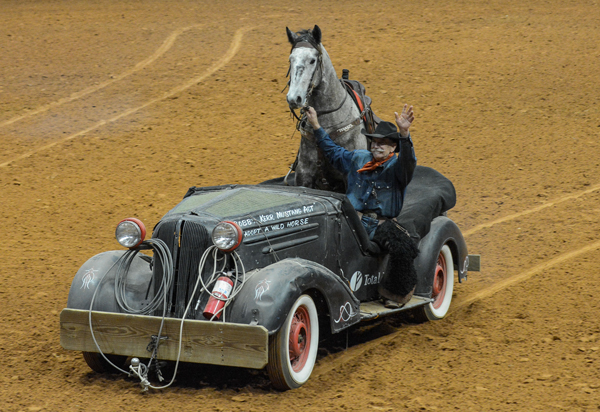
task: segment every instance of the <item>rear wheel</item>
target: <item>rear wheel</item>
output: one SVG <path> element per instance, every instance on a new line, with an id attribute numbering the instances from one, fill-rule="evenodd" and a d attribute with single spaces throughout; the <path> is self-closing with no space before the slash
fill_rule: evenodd
<path id="1" fill-rule="evenodd" d="M 454 267 L 452 255 L 448 245 L 444 245 L 439 252 L 434 273 L 432 289 L 432 296 L 433 301 L 426 305 L 419 308 L 419 312 L 417 317 L 424 321 L 429 320 L 438 320 L 444 318 L 448 312 L 452 298 L 454 283 Z"/>
<path id="2" fill-rule="evenodd" d="M 118 371 L 115 367 L 110 364 L 100 353 L 90 352 L 82 352 L 84 359 L 90 368 L 94 371 L 100 373 L 114 373 Z M 106 354 L 104 355 L 115 365 L 120 368 L 124 368 L 126 362 L 127 356 L 116 355 Z"/>
<path id="3" fill-rule="evenodd" d="M 267 366 L 267 372 L 274 387 L 281 390 L 285 390 L 297 388 L 307 382 L 311 374 L 316 360 L 319 338 L 318 314 L 313 299 L 308 295 L 302 295 L 296 301 L 289 312 L 285 322 L 277 333 L 269 338 L 269 362 Z"/>

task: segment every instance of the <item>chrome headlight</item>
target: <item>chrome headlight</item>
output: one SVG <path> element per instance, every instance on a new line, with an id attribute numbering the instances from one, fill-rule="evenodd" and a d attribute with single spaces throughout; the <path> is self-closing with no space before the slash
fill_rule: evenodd
<path id="1" fill-rule="evenodd" d="M 235 222 L 229 221 L 222 221 L 216 225 L 212 232 L 212 240 L 215 246 L 224 252 L 230 252 L 237 248 L 241 244 L 243 234 L 241 229 Z"/>
<path id="2" fill-rule="evenodd" d="M 118 242 L 123 246 L 129 248 L 134 248 L 140 245 L 146 237 L 146 230 L 144 224 L 139 219 L 133 218 L 128 218 L 123 220 L 118 224 L 115 232 L 115 236 Z"/>

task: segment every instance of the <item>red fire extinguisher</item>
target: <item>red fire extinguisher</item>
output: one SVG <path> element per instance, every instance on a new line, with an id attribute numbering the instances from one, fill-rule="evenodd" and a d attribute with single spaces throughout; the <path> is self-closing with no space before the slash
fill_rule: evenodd
<path id="1" fill-rule="evenodd" d="M 229 277 L 225 276 L 220 276 L 215 283 L 212 293 L 213 296 L 210 297 L 204 310 L 202 315 L 207 319 L 211 319 L 214 315 L 218 320 L 221 314 L 221 310 L 225 304 L 225 300 L 229 297 L 231 292 L 233 288 L 233 281 Z"/>

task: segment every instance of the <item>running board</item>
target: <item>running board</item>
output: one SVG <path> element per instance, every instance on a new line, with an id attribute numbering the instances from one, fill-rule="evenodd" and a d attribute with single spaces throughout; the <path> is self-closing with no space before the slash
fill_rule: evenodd
<path id="1" fill-rule="evenodd" d="M 361 321 L 374 319 L 379 317 L 388 315 L 415 308 L 421 306 L 423 306 L 433 301 L 434 299 L 417 296 L 413 296 L 407 304 L 400 308 L 393 309 L 387 308 L 383 305 L 382 301 L 378 300 L 361 303 L 360 308 Z"/>

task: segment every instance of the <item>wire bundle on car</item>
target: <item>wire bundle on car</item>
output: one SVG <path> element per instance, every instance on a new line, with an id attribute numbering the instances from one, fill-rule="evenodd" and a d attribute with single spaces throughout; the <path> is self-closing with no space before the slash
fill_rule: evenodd
<path id="1" fill-rule="evenodd" d="M 182 339 L 184 322 L 200 284 L 203 286 L 196 307 L 200 304 L 200 299 L 204 292 L 217 299 L 225 301 L 223 306 L 210 320 L 222 312 L 225 322 L 225 310 L 232 300 L 241 290 L 247 278 L 243 263 L 237 252 L 231 252 L 234 269 L 227 274 L 232 278 L 233 286 L 231 294 L 225 299 L 212 293 L 209 288 L 224 273 L 227 266 L 229 253 L 222 257 L 223 261 L 221 269 L 217 271 L 217 264 L 219 260 L 219 249 L 213 245 L 206 249 L 200 260 L 198 268 L 198 277 L 182 317 L 180 326 L 178 352 L 176 363 L 172 379 L 169 383 L 163 386 L 152 386 L 148 379 L 148 375 L 152 362 L 156 359 L 168 306 L 168 293 L 172 286 L 174 277 L 172 256 L 166 244 L 161 239 L 150 239 L 143 242 L 142 245 L 151 247 L 155 254 L 155 259 L 161 262 L 163 275 L 161 284 L 156 294 L 144 308 L 136 309 L 126 301 L 127 274 L 140 249 L 132 249 L 125 252 L 108 270 L 98 284 L 91 300 L 89 314 L 89 325 L 92 338 L 100 355 L 112 366 L 123 373 L 137 376 L 145 392 L 148 388 L 157 389 L 163 389 L 168 387 L 174 382 L 178 369 L 182 348 Z M 154 348 L 147 366 L 136 358 L 132 359 L 129 372 L 120 368 L 108 359 L 102 351 L 94 335 L 91 316 L 95 297 L 104 278 L 116 265 L 117 271 L 115 278 L 115 298 L 120 308 L 127 313 L 141 315 L 150 315 L 162 306 L 163 310 L 161 323 Z M 205 282 L 203 278 L 204 267 L 211 253 L 213 258 L 213 272 Z M 158 369 L 161 382 L 162 378 Z"/>
<path id="2" fill-rule="evenodd" d="M 124 312 L 141 315 L 146 315 L 151 313 L 159 308 L 162 303 L 163 307 L 163 313 L 157 341 L 159 342 L 165 320 L 168 302 L 167 296 L 173 282 L 173 263 L 172 256 L 166 244 L 161 239 L 150 239 L 142 242 L 142 245 L 150 247 L 154 252 L 162 264 L 163 274 L 162 281 L 158 291 L 148 305 L 144 308 L 140 309 L 136 309 L 129 305 L 125 299 L 126 293 L 126 280 L 129 269 L 134 259 L 139 252 L 139 248 L 128 250 L 108 269 L 98 283 L 95 290 L 90 303 L 89 316 L 89 324 L 91 336 L 100 355 L 112 366 L 123 373 L 130 374 L 129 372 L 117 366 L 106 357 L 100 347 L 95 337 L 92 322 L 92 312 L 94 303 L 96 296 L 105 277 L 117 265 L 117 272 L 115 276 L 115 298 L 119 306 Z M 148 364 L 148 368 L 155 357 L 158 346 L 157 345 Z M 150 383 L 137 373 L 135 374 L 142 379 L 143 386 Z"/>
<path id="3" fill-rule="evenodd" d="M 115 298 L 120 308 L 127 313 L 141 315 L 151 315 L 163 305 L 163 317 L 167 304 L 167 295 L 173 283 L 173 261 L 172 256 L 166 244 L 161 239 L 149 239 L 141 243 L 151 247 L 155 254 L 155 262 L 157 257 L 162 265 L 162 281 L 157 292 L 149 303 L 140 309 L 136 309 L 129 305 L 126 299 L 126 294 L 127 276 L 132 263 L 139 250 L 137 249 L 127 251 L 119 260 L 120 263 L 117 269 L 117 273 L 115 279 Z"/>

